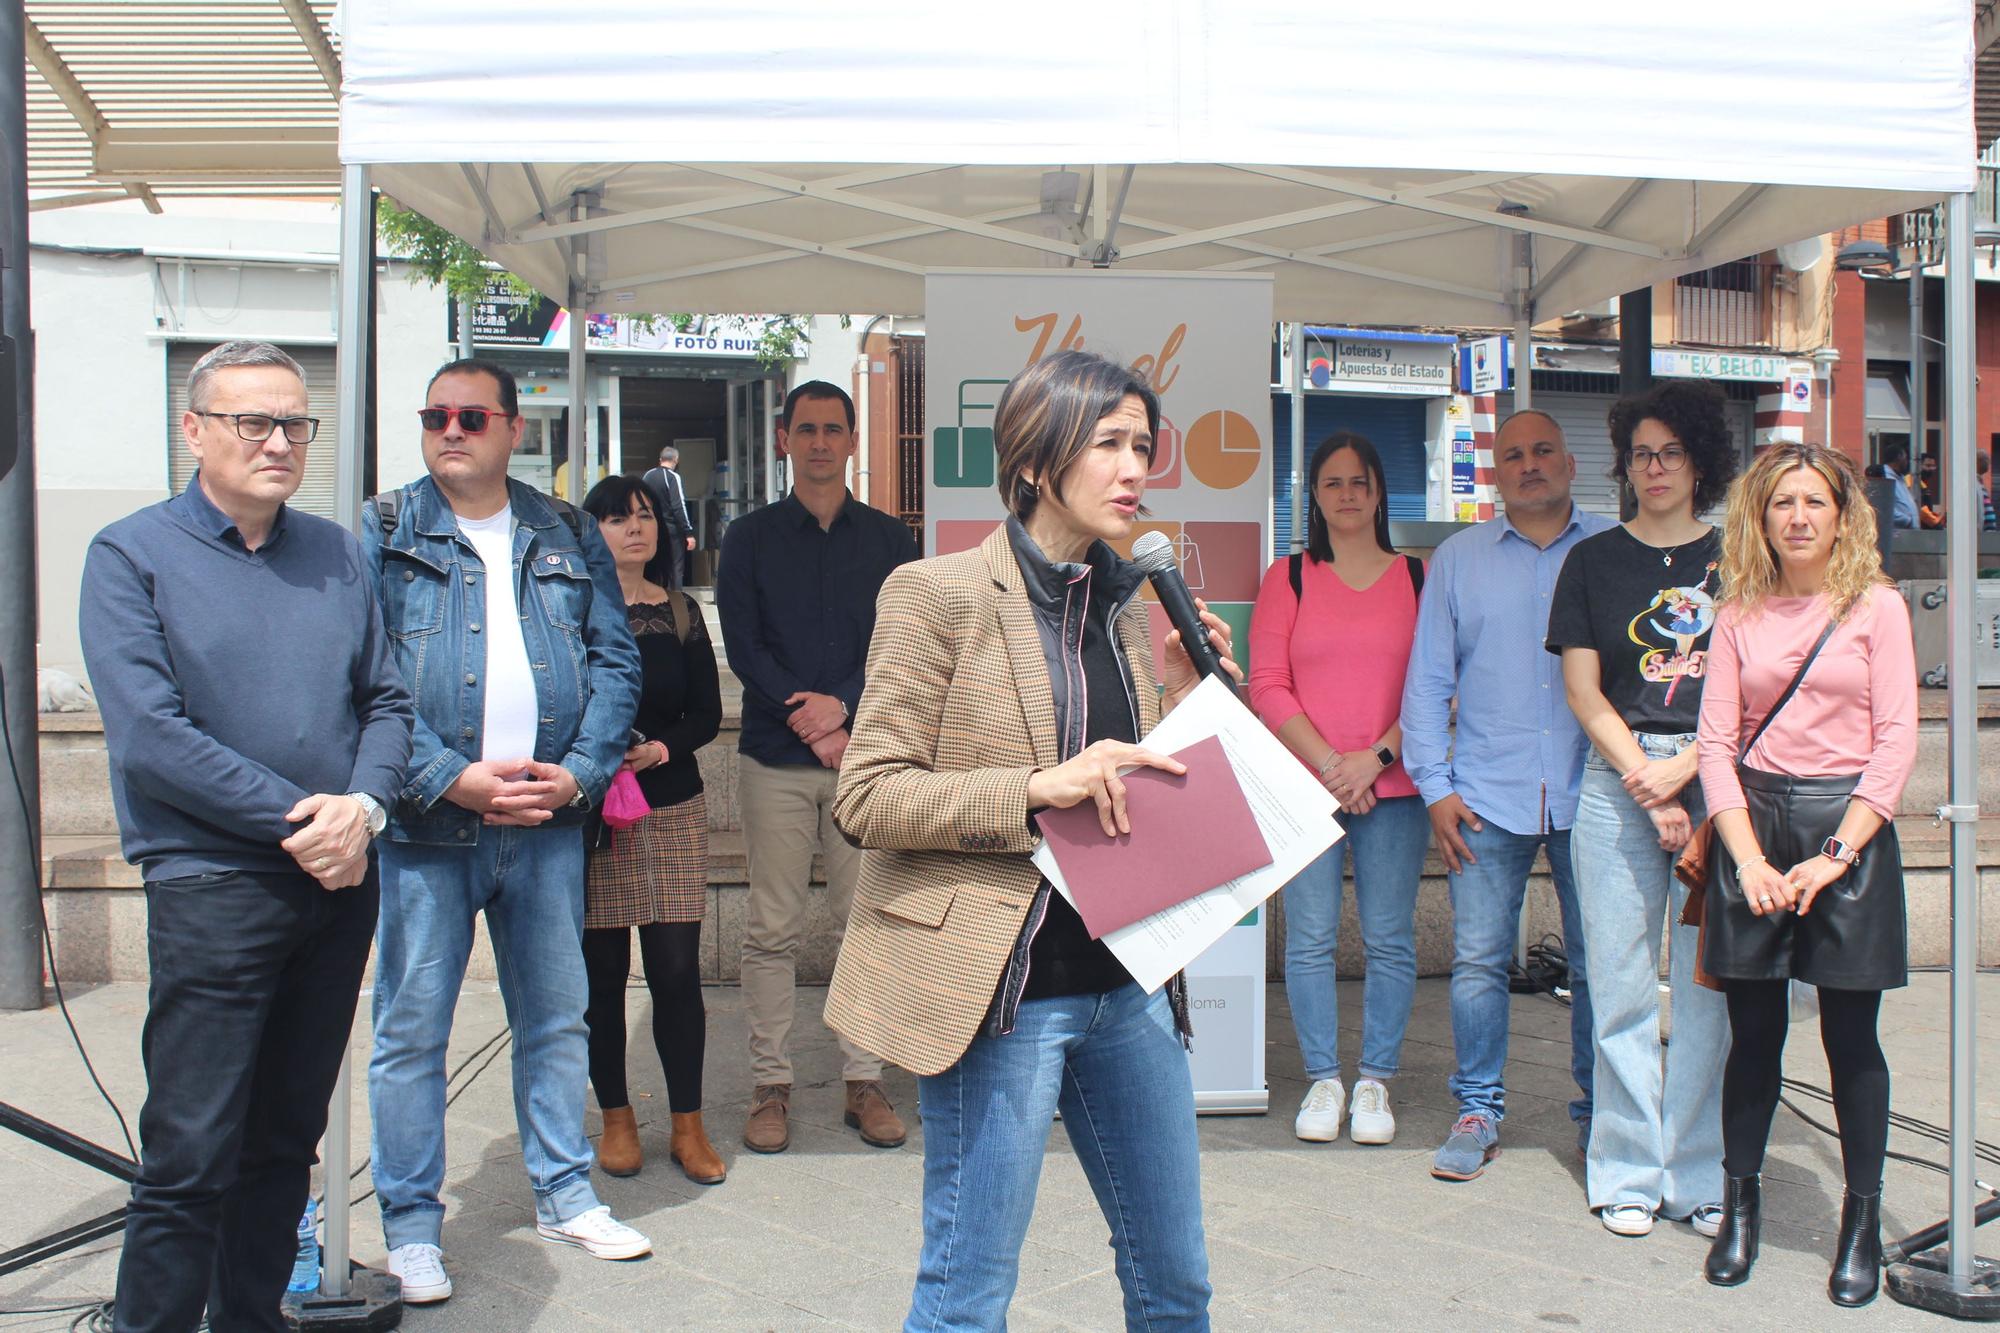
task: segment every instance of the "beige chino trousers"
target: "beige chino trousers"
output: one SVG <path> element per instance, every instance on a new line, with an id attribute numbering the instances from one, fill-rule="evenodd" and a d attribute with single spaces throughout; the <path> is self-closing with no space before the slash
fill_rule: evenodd
<path id="1" fill-rule="evenodd" d="M 823 857 L 827 882 L 827 907 L 836 954 L 844 933 L 858 878 L 861 853 L 840 834 L 831 812 L 839 773 L 816 765 L 765 765 L 744 754 L 739 763 L 739 801 L 748 861 L 749 901 L 740 972 L 748 1025 L 753 1082 L 758 1085 L 793 1083 L 793 1073 L 787 1046 L 795 1015 L 796 952 L 808 916 L 812 863 L 816 851 Z M 879 1079 L 882 1061 L 840 1037 L 845 1081 Z"/>

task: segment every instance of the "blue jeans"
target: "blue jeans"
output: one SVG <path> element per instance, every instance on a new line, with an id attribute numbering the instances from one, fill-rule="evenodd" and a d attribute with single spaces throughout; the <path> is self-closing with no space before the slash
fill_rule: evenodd
<path id="1" fill-rule="evenodd" d="M 1617 773 L 1593 749 L 1585 768 L 1572 847 L 1589 951 L 1598 1078 L 1587 1174 L 1590 1207 L 1637 1202 L 1676 1219 L 1721 1198 L 1723 1178 L 1720 1100 L 1723 1067 L 1730 1045 L 1725 997 L 1693 982 L 1699 929 L 1678 924 L 1687 892 L 1671 873 L 1676 854 L 1661 850 L 1651 817 L 1626 793 Z M 1661 1061 L 1658 982 L 1663 920 L 1673 932 L 1669 981 L 1672 1007 L 1672 1040 Z M 1649 758 L 1671 757 L 1694 738 L 1635 735 Z M 1698 778 L 1681 795 L 1696 822 L 1704 813 Z"/>
<path id="2" fill-rule="evenodd" d="M 1111 992 L 1022 1002 L 1014 1031 L 1003 1037 L 976 1036 L 960 1060 L 942 1073 L 918 1079 L 924 1142 L 923 1248 L 906 1333 L 1004 1329 L 1054 1113 L 1060 1108 L 1071 1143 L 1110 1226 L 1129 1330 L 1207 1330 L 1210 1287 L 1201 1212 L 1199 1156 L 1190 1070 L 1164 992 L 1147 995 L 1134 983 Z"/>
<path id="3" fill-rule="evenodd" d="M 1428 814 L 1419 796 L 1382 798 L 1368 814 L 1339 816 L 1347 834 L 1284 886 L 1286 991 L 1308 1081 L 1340 1077 L 1336 956 L 1344 864 L 1352 851 L 1358 916 L 1366 960 L 1359 1072 L 1362 1078 L 1391 1079 L 1399 1070 L 1400 1052 L 1414 998 L 1417 972 L 1413 917 L 1429 830 Z"/>
<path id="4" fill-rule="evenodd" d="M 584 1131 L 588 988 L 582 954 L 584 851 L 580 830 L 485 827 L 476 845 L 459 849 L 383 841 L 369 1089 L 373 1131 L 373 1174 L 389 1248 L 416 1242 L 439 1244 L 444 1208 L 439 1198 L 445 1167 L 446 1048 L 479 912 L 485 910 L 513 1044 L 513 1090 L 518 1129 L 540 1221 L 559 1224 L 599 1204 L 588 1178 L 594 1157 Z"/>
<path id="5" fill-rule="evenodd" d="M 1455 955 L 1451 984 L 1451 1010 L 1457 1069 L 1449 1084 L 1463 1114 L 1477 1112 L 1501 1121 L 1505 1112 L 1504 1069 L 1507 1055 L 1511 1004 L 1507 968 L 1515 951 L 1528 874 L 1538 847 L 1546 850 L 1558 899 L 1571 986 L 1571 1069 L 1581 1096 L 1569 1103 L 1570 1117 L 1580 1123 L 1592 1115 L 1592 1070 L 1591 1005 L 1586 968 L 1586 943 L 1577 902 L 1568 829 L 1538 834 L 1514 834 L 1483 818 L 1483 830 L 1461 825 L 1462 836 L 1476 861 L 1449 877 L 1454 916 Z"/>

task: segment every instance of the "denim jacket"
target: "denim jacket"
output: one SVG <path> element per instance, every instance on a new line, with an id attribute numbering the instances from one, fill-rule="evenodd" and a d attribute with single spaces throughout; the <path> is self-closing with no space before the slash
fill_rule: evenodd
<path id="1" fill-rule="evenodd" d="M 364 506 L 362 544 L 378 582 L 385 630 L 417 708 L 410 763 L 387 833 L 398 842 L 453 846 L 477 843 L 482 817 L 441 797 L 482 750 L 485 644 L 477 622 L 484 617 L 483 565 L 433 481 L 427 476 L 402 488 L 395 528 L 385 543 L 375 504 Z M 543 495 L 511 479 L 507 488 L 515 523 L 512 574 L 539 705 L 534 759 L 562 764 L 576 780 L 588 807 L 600 803 L 625 751 L 640 692 L 641 668 L 612 558 L 588 518 L 574 532 Z M 543 827 L 580 824 L 585 811 L 565 808 Z"/>

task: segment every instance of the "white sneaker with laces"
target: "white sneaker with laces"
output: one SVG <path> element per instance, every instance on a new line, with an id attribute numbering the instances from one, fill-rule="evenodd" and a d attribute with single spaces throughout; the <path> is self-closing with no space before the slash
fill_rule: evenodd
<path id="1" fill-rule="evenodd" d="M 385 1267 L 402 1283 L 402 1298 L 405 1304 L 426 1304 L 444 1301 L 453 1294 L 453 1285 L 442 1264 L 440 1247 L 434 1244 L 417 1242 L 396 1247 L 389 1252 Z"/>
<path id="2" fill-rule="evenodd" d="M 1311 1086 L 1302 1102 L 1295 1121 L 1295 1135 L 1300 1140 L 1314 1142 L 1337 1142 L 1346 1101 L 1345 1088 L 1338 1078 L 1317 1080 Z"/>
<path id="3" fill-rule="evenodd" d="M 1383 1145 L 1393 1142 L 1396 1130 L 1396 1122 L 1391 1110 L 1386 1086 L 1378 1080 L 1365 1078 L 1357 1082 L 1349 1115 L 1349 1135 L 1354 1144 Z"/>
<path id="4" fill-rule="evenodd" d="M 613 1218 L 607 1205 L 599 1205 L 562 1222 L 554 1224 L 538 1222 L 537 1231 L 542 1238 L 554 1242 L 578 1246 L 594 1257 L 609 1260 L 626 1260 L 649 1254 L 652 1249 L 651 1241 L 641 1233 Z"/>
<path id="5" fill-rule="evenodd" d="M 1690 1224 L 1695 1232 L 1704 1237 L 1712 1239 L 1719 1233 L 1723 1216 L 1723 1208 L 1719 1202 L 1710 1202 L 1701 1205 L 1694 1209 L 1689 1219 Z"/>

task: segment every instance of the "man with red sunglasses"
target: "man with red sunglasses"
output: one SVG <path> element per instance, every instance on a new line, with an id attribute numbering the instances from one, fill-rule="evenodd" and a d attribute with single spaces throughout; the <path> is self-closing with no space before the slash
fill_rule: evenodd
<path id="1" fill-rule="evenodd" d="M 612 1218 L 590 1185 L 592 1154 L 584 1129 L 587 985 L 581 950 L 585 851 L 578 827 L 620 766 L 637 703 L 641 670 L 612 559 L 592 523 L 579 522 L 573 509 L 507 477 L 507 460 L 523 434 L 514 378 L 504 367 L 462 359 L 436 372 L 419 415 L 427 476 L 367 505 L 362 537 L 381 589 L 384 623 L 418 711 L 410 766 L 383 843 L 370 1088 L 374 1171 L 391 1271 L 401 1277 L 406 1303 L 439 1302 L 453 1291 L 441 1259 L 446 1044 L 479 913 L 485 912 L 513 1034 L 517 1120 L 542 1238 L 610 1260 L 649 1253 L 648 1238 Z"/>

